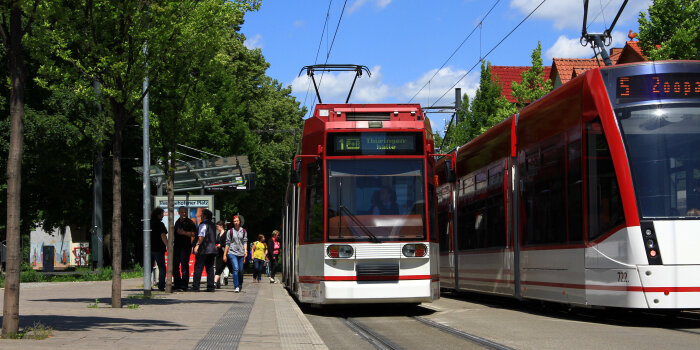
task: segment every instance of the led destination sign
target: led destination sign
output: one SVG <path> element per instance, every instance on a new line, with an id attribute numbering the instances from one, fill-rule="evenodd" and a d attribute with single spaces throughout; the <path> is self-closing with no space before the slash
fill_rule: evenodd
<path id="1" fill-rule="evenodd" d="M 685 99 L 700 98 L 700 73 L 669 73 L 665 74 L 653 74 L 618 77 L 616 85 L 616 100 L 617 104 L 663 99 Z"/>
<path id="2" fill-rule="evenodd" d="M 328 135 L 328 155 L 408 155 L 423 154 L 423 149 L 422 144 L 418 142 L 421 133 L 399 133 L 368 132 L 364 133 L 334 133 Z"/>

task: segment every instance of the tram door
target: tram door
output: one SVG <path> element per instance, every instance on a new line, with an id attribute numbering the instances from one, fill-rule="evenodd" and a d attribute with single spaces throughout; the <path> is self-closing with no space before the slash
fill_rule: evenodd
<path id="1" fill-rule="evenodd" d="M 454 264 L 455 258 L 454 229 L 453 224 L 452 195 L 452 190 L 453 184 L 445 184 L 438 188 L 438 220 L 439 242 L 439 251 L 440 283 L 441 287 L 451 289 L 456 288 L 455 283 L 455 266 Z"/>

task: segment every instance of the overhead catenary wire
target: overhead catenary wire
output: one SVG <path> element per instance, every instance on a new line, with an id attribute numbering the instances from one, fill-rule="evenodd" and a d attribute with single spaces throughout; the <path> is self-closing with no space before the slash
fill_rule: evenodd
<path id="1" fill-rule="evenodd" d="M 337 23 L 333 38 L 331 41 L 330 45 L 327 50 L 326 57 L 324 64 L 327 64 L 329 58 L 334 45 L 335 40 L 342 20 L 347 3 L 347 0 L 344 0 L 343 7 Z M 320 88 L 324 76 L 324 72 L 322 72 L 319 81 L 318 87 Z M 315 95 L 311 105 L 316 104 L 316 96 Z M 309 109 L 309 113 L 313 113 L 311 109 Z M 326 21 L 328 20 L 328 11 Z M 307 96 L 309 90 L 307 87 Z M 330 2 L 329 4 L 329 11 L 330 9 Z M 328 40 L 325 41 L 328 42 Z M 318 51 L 317 54 L 318 57 Z M 316 59 L 315 62 L 316 64 Z"/>
<path id="2" fill-rule="evenodd" d="M 429 85 L 432 80 L 445 66 L 453 57 L 476 30 L 478 28 L 480 28 L 483 22 L 489 15 L 496 6 L 501 0 L 496 0 L 495 2 L 486 14 L 458 46 L 436 71 L 433 75 L 416 93 L 409 101 L 409 103 L 413 101 L 424 88 Z"/>
<path id="3" fill-rule="evenodd" d="M 330 14 L 330 11 L 333 0 L 330 0 L 329 2 L 323 28 L 322 29 L 316 54 L 314 61 L 315 65 L 318 61 L 318 54 L 319 56 L 321 46 L 323 42 L 323 37 L 327 27 Z M 307 85 L 307 89 L 303 105 L 306 106 L 306 102 L 309 94 L 311 84 L 310 80 Z"/>
<path id="4" fill-rule="evenodd" d="M 473 70 L 481 61 L 487 57 L 497 48 L 516 30 L 528 19 L 532 16 L 532 14 L 540 8 L 547 0 L 542 0 L 538 6 L 534 9 L 520 22 L 506 35 L 492 48 L 482 57 L 464 74 L 449 88 L 429 107 L 435 106 L 438 102 L 458 84 L 469 74 L 473 71 Z"/>

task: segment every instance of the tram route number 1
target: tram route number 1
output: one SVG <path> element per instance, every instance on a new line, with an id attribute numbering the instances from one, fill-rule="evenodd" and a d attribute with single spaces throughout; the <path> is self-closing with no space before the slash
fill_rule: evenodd
<path id="1" fill-rule="evenodd" d="M 629 282 L 627 272 L 621 271 L 619 272 L 617 272 L 618 278 L 618 282 Z"/>

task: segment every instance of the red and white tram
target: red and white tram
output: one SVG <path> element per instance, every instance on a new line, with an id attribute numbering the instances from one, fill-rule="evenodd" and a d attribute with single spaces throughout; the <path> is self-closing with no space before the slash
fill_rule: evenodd
<path id="1" fill-rule="evenodd" d="M 436 232 L 435 186 L 433 174 L 434 158 L 431 154 L 434 144 L 430 125 L 418 104 L 318 104 L 313 116 L 305 121 L 300 153 L 295 158 L 292 181 L 288 187 L 283 222 L 283 279 L 287 287 L 301 302 L 317 304 L 401 302 L 409 303 L 430 302 L 439 297 L 439 287 L 437 257 L 438 247 Z"/>
<path id="2" fill-rule="evenodd" d="M 441 287 L 581 305 L 639 308 L 679 309 L 700 308 L 700 136 L 700 61 L 678 61 L 674 62 L 654 62 L 598 68 L 587 72 L 555 90 L 467 144 L 455 150 L 457 181 L 445 181 L 439 169 L 445 164 L 438 162 L 436 172 L 440 177 L 438 190 L 438 216 L 440 240 L 440 277 Z"/>

